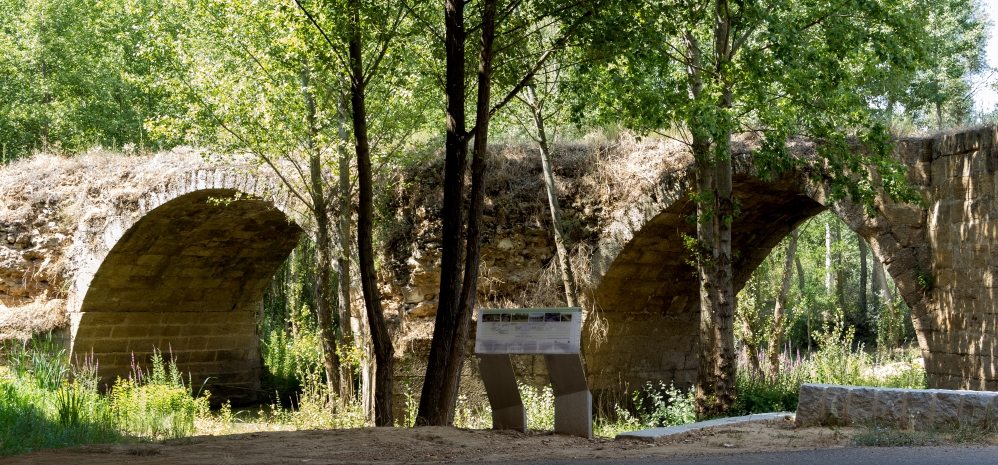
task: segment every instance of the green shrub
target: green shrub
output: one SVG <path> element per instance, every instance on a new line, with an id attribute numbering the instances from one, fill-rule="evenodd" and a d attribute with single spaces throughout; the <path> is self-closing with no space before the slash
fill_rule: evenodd
<path id="1" fill-rule="evenodd" d="M 819 344 L 819 349 L 805 358 L 800 355 L 792 357 L 785 353 L 780 358 L 780 365 L 776 375 L 756 373 L 747 362 L 744 354 L 740 357 L 737 375 L 737 399 L 732 413 L 737 415 L 777 411 L 791 411 L 796 410 L 800 385 L 806 383 L 815 383 L 919 389 L 926 386 L 924 369 L 917 349 L 897 352 L 880 352 L 875 356 L 865 352 L 862 344 L 854 344 L 854 331 L 839 325 L 829 325 L 824 330 L 813 335 Z"/>
<path id="2" fill-rule="evenodd" d="M 519 389 L 527 418 L 527 427 L 532 430 L 545 430 L 549 431 L 554 429 L 554 395 L 551 386 L 535 387 L 520 383 Z"/>
<path id="3" fill-rule="evenodd" d="M 30 452 L 35 450 L 84 444 L 119 441 L 123 439 L 116 429 L 108 404 L 96 389 L 96 383 L 82 372 L 76 375 L 76 380 L 69 382 L 71 371 L 63 350 L 48 335 L 11 347 L 5 354 L 6 371 L 0 367 L 0 456 Z"/>
<path id="4" fill-rule="evenodd" d="M 657 383 L 647 382 L 641 390 L 635 391 L 632 395 L 637 418 L 640 424 L 645 427 L 655 427 L 679 425 L 694 422 L 696 418 L 693 389 L 684 393 L 671 384 L 667 387 L 663 381 Z"/>
<path id="5" fill-rule="evenodd" d="M 189 436 L 195 433 L 195 421 L 199 415 L 207 415 L 209 408 L 209 393 L 205 392 L 199 397 L 193 396 L 189 387 L 184 384 L 182 376 L 173 361 L 166 363 L 160 352 L 155 351 L 152 357 L 152 370 L 146 374 L 139 368 L 134 369 L 135 375 L 127 379 L 118 378 L 111 393 L 111 405 L 118 424 L 122 431 L 128 434 L 156 439 L 169 439 Z"/>

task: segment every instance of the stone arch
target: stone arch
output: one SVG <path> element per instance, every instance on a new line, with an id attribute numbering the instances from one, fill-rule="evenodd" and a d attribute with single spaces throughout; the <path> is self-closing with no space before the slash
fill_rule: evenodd
<path id="1" fill-rule="evenodd" d="M 84 265 L 78 273 L 70 305 L 72 353 L 78 358 L 91 353 L 99 363 L 100 375 L 106 380 L 129 374 L 133 361 L 147 361 L 154 347 L 171 355 L 185 374 L 190 373 L 193 385 L 208 387 L 214 394 L 239 401 L 251 401 L 258 394 L 261 363 L 255 317 L 262 307 L 263 293 L 272 276 L 296 244 L 302 230 L 292 219 L 291 201 L 267 179 L 218 169 L 199 169 L 171 179 L 140 197 L 135 203 L 119 205 L 116 213 L 108 216 L 106 226 L 91 235 Z"/>
<path id="2" fill-rule="evenodd" d="M 595 252 L 593 288 L 589 297 L 594 309 L 587 322 L 585 353 L 592 388 L 596 391 L 626 393 L 650 381 L 667 380 L 684 389 L 696 381 L 699 316 L 698 280 L 682 241 L 684 235 L 695 235 L 695 226 L 691 220 L 696 208 L 689 196 L 693 175 L 688 155 L 675 155 L 686 158 L 679 169 L 661 176 L 641 197 L 619 213 Z M 903 298 L 913 310 L 913 319 L 923 352 L 929 350 L 923 332 L 926 313 L 925 294 L 917 284 L 919 270 L 928 268 L 929 254 L 925 233 L 926 217 L 923 208 L 895 203 L 883 197 L 876 200 L 877 213 L 870 217 L 862 206 L 844 201 L 829 203 L 828 186 L 801 172 L 786 173 L 774 179 L 760 179 L 747 154 L 741 154 L 735 160 L 734 189 L 740 212 L 734 223 L 733 240 L 735 283 L 736 292 L 742 288 L 752 273 L 778 243 L 803 221 L 829 208 L 868 243 L 897 283 Z M 917 174 L 920 145 L 913 147 L 902 141 L 897 154 L 912 162 L 912 175 Z"/>

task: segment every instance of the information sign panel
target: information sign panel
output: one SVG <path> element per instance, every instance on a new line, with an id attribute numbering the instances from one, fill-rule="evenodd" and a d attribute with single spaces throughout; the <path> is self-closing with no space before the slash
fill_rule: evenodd
<path id="1" fill-rule="evenodd" d="M 479 309 L 475 351 L 479 354 L 576 354 L 580 353 L 581 327 L 581 308 L 531 308 L 529 309 Z"/>

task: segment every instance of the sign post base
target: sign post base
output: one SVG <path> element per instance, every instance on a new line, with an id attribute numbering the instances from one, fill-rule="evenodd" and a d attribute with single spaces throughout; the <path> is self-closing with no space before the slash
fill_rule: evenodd
<path id="1" fill-rule="evenodd" d="M 493 429 L 508 429 L 526 432 L 526 416 L 516 381 L 511 359 L 508 354 L 478 354 L 481 375 L 492 411 Z"/>

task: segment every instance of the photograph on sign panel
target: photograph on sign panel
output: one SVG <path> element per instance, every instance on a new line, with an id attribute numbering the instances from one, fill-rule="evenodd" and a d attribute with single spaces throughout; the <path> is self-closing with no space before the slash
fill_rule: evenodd
<path id="1" fill-rule="evenodd" d="M 544 321 L 548 322 L 552 322 L 561 321 L 561 314 L 559 313 L 546 313 L 545 312 Z"/>
<path id="2" fill-rule="evenodd" d="M 490 313 L 486 313 L 482 315 L 482 320 L 485 322 L 499 322 L 500 320 L 500 314 Z"/>

